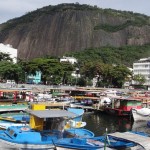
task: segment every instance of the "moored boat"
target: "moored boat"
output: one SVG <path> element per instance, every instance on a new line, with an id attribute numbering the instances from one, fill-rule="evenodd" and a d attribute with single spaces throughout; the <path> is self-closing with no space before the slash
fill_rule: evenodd
<path id="1" fill-rule="evenodd" d="M 140 99 L 132 97 L 116 97 L 115 99 L 115 97 L 112 99 L 111 106 L 107 106 L 107 105 L 105 106 L 103 111 L 109 114 L 117 116 L 131 116 L 132 114 L 131 110 L 134 108 L 138 109 L 142 108 L 142 103 Z"/>
<path id="2" fill-rule="evenodd" d="M 29 122 L 29 116 L 28 114 L 24 112 L 19 112 L 21 113 L 9 113 L 1 114 L 0 117 L 0 128 L 2 129 L 6 129 L 11 126 L 17 126 L 30 125 L 28 124 Z"/>
<path id="3" fill-rule="evenodd" d="M 27 109 L 29 105 L 27 104 L 2 104 L 4 105 L 0 105 L 0 110 L 1 114 L 3 112 L 16 112 L 23 111 Z"/>
<path id="4" fill-rule="evenodd" d="M 108 147 L 111 148 L 119 149 L 124 148 L 133 147 L 137 145 L 136 143 L 126 140 L 117 138 L 110 136 L 98 136 L 100 137 L 86 138 L 70 138 L 60 139 L 55 142 L 56 149 L 59 150 L 63 148 L 68 150 L 69 149 L 81 149 L 88 150 L 92 149 L 96 150 L 101 149 L 107 149 Z M 106 147 L 107 145 L 107 148 Z"/>
<path id="5" fill-rule="evenodd" d="M 65 138 L 77 136 L 80 137 L 93 137 L 94 135 L 93 133 L 87 130 L 75 129 L 64 130 L 64 126 L 66 121 L 69 118 L 75 118 L 77 114 L 64 110 L 45 110 L 45 106 L 43 105 L 34 104 L 30 107 L 33 109 L 26 111 L 30 115 L 30 119 L 29 126 L 24 126 L 26 125 L 20 126 L 11 126 L 6 129 L 1 131 L 0 134 L 0 143 L 1 147 L 0 148 L 4 149 L 11 148 L 26 149 L 35 150 L 33 149 L 39 150 L 43 150 L 54 149 L 55 147 L 53 142 L 58 139 L 61 138 Z"/>
<path id="6" fill-rule="evenodd" d="M 56 139 L 58 137 L 58 133 L 53 132 L 53 135 L 47 135 L 51 133 L 49 132 L 45 132 L 33 130 L 31 128 L 24 126 L 12 126 L 8 128 L 6 129 L 8 130 L 1 130 L 0 133 L 0 142 L 1 148 L 6 149 L 10 148 L 27 149 L 45 150 L 52 149 L 54 148 L 53 142 L 52 140 Z M 3 148 L 2 146 L 3 144 Z"/>
<path id="7" fill-rule="evenodd" d="M 148 108 L 143 108 L 139 109 L 133 108 L 132 110 L 132 114 L 134 121 L 149 121 L 150 119 L 150 109 Z"/>
<path id="8" fill-rule="evenodd" d="M 59 110 L 31 110 L 30 112 L 31 118 L 30 127 L 28 126 L 11 126 L 6 129 L 7 130 L 2 130 L 0 133 L 0 144 L 5 146 L 3 148 L 4 149 L 9 147 L 13 148 L 30 149 L 37 149 L 42 150 L 54 148 L 53 141 L 54 139 L 58 139 L 59 137 L 63 136 L 62 133 L 61 126 L 62 126 L 61 122 L 63 117 L 73 117 L 76 115 L 72 113 L 67 111 Z M 44 119 L 48 119 L 45 122 L 44 122 L 43 123 Z M 44 124 L 45 123 L 45 127 L 43 126 Z M 56 128 L 56 127 L 58 127 L 57 131 Z M 48 123 L 52 123 L 48 125 Z M 50 130 L 50 126 L 51 124 L 51 128 Z"/>
<path id="9" fill-rule="evenodd" d="M 86 126 L 86 122 L 84 122 L 82 121 L 82 117 L 84 113 L 84 109 L 78 108 L 68 108 L 67 110 L 70 112 L 75 113 L 77 116 L 73 118 L 72 119 L 67 121 L 65 127 L 64 126 L 65 129 L 76 128 L 82 128 Z"/>

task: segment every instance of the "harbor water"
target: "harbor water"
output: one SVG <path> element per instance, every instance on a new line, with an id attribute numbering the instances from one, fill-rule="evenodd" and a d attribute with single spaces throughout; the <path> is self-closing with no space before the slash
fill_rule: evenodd
<path id="1" fill-rule="evenodd" d="M 85 113 L 83 117 L 83 122 L 84 120 L 87 124 L 85 128 L 89 130 L 90 130 L 95 133 L 95 136 L 100 136 L 105 134 L 106 132 L 106 127 L 107 129 L 107 133 L 121 132 L 132 131 L 137 131 L 144 132 L 150 134 L 150 128 L 147 127 L 147 123 L 146 121 L 142 121 L 134 122 L 132 118 L 128 117 L 122 117 L 112 116 L 107 114 L 99 113 L 95 114 L 91 114 Z"/>

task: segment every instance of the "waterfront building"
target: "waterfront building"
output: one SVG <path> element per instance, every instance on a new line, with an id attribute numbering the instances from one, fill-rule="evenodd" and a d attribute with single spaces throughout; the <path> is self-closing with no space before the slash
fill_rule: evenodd
<path id="1" fill-rule="evenodd" d="M 146 58 L 143 58 L 134 63 L 133 64 L 133 75 L 141 75 L 145 77 L 146 81 L 144 84 L 145 85 L 150 86 L 150 57 Z M 133 84 L 136 84 L 135 80 L 134 82 L 133 80 Z"/>
<path id="2" fill-rule="evenodd" d="M 64 57 L 60 59 L 60 62 L 68 62 L 72 64 L 77 63 L 77 59 L 73 57 L 69 57 L 63 56 Z"/>
<path id="3" fill-rule="evenodd" d="M 27 76 L 26 82 L 30 84 L 34 84 L 33 83 L 37 84 L 41 82 L 41 72 L 40 71 L 36 71 L 36 74 L 34 75 L 32 74 Z"/>
<path id="4" fill-rule="evenodd" d="M 9 54 L 9 57 L 12 58 L 14 64 L 15 63 L 17 62 L 17 49 L 13 48 L 12 47 L 12 46 L 8 44 L 6 45 L 5 45 L 2 43 L 0 43 L 0 52 L 3 53 Z"/>

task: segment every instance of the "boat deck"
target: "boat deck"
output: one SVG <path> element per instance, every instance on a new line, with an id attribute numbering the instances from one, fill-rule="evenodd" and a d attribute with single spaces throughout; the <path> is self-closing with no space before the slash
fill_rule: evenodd
<path id="1" fill-rule="evenodd" d="M 134 142 L 138 144 L 144 148 L 146 150 L 150 150 L 150 137 L 143 136 L 129 132 L 119 133 L 121 132 L 114 132 L 116 133 L 109 134 L 107 134 L 115 137 L 120 138 Z"/>

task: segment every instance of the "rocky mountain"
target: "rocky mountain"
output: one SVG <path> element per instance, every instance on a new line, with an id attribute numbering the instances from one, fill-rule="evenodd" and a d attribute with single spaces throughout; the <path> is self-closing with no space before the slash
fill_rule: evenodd
<path id="1" fill-rule="evenodd" d="M 110 46 L 119 47 L 127 45 L 144 45 L 150 43 L 150 17 L 140 14 L 135 14 L 132 12 L 125 12 L 115 10 L 107 9 L 101 9 L 96 6 L 93 7 L 88 5 L 72 4 L 62 4 L 55 6 L 49 6 L 30 12 L 25 15 L 21 17 L 10 20 L 7 22 L 0 25 L 0 43 L 11 44 L 13 47 L 18 49 L 18 57 L 22 59 L 31 59 L 36 57 L 49 56 L 62 56 L 67 52 L 71 52 L 80 51 L 89 48 L 94 48 L 106 46 Z"/>

